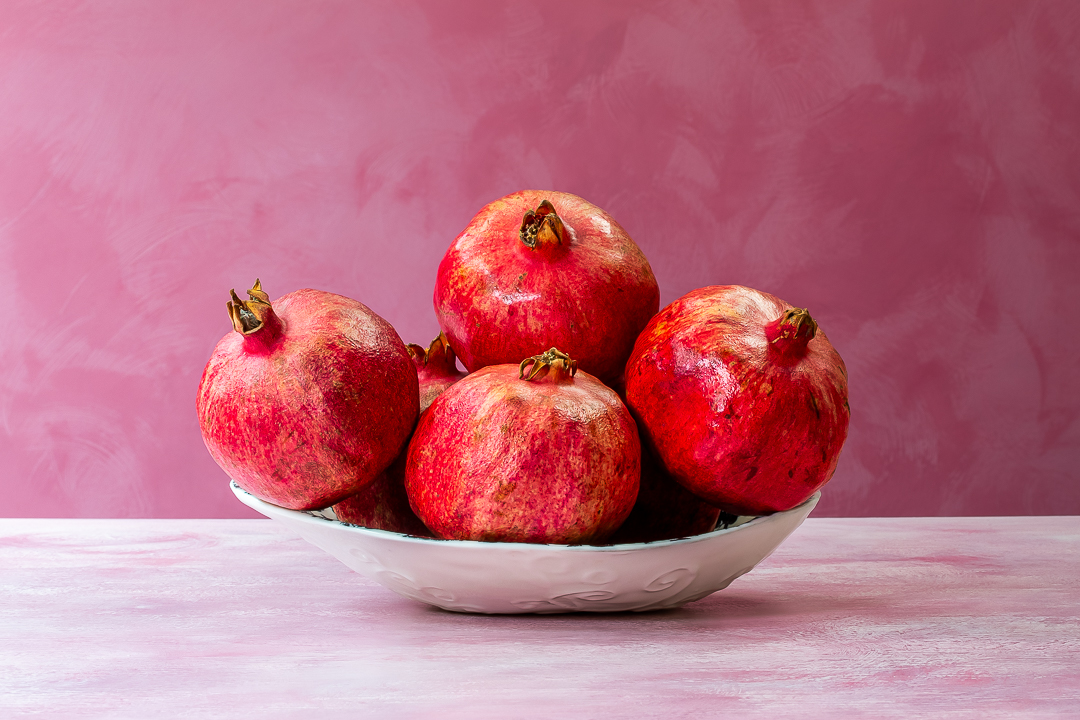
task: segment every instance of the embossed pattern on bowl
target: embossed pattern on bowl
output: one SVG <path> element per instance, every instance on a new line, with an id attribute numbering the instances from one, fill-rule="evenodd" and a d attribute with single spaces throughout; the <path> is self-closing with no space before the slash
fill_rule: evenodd
<path id="1" fill-rule="evenodd" d="M 820 499 L 819 492 L 793 510 L 753 519 L 744 524 L 688 538 L 643 543 L 605 546 L 538 545 L 426 539 L 346 524 L 325 513 L 292 511 L 265 503 L 232 483 L 232 490 L 243 503 L 275 521 L 281 522 L 355 571 L 408 598 L 452 611 L 499 614 L 670 610 L 723 589 L 765 559 L 802 523 Z"/>

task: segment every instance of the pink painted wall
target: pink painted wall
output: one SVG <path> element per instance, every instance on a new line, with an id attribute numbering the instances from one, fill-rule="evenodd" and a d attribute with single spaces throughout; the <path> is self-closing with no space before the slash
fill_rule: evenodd
<path id="1" fill-rule="evenodd" d="M 942 0 L 830 2 L 375 2 L 86 2 L 5 2 L 0 27 L 0 516 L 248 516 L 201 444 L 194 411 L 195 387 L 212 347 L 227 330 L 226 295 L 260 277 L 273 297 L 307 285 L 356 297 L 392 322 L 406 341 L 426 343 L 438 332 L 430 305 L 435 269 L 449 242 L 484 203 L 530 186 L 574 191 L 608 210 L 626 227 L 652 261 L 666 303 L 702 284 L 747 283 L 810 309 L 848 362 L 853 416 L 849 442 L 817 515 L 1080 514 L 1080 342 L 1073 311 L 1080 255 L 1080 3 Z"/>

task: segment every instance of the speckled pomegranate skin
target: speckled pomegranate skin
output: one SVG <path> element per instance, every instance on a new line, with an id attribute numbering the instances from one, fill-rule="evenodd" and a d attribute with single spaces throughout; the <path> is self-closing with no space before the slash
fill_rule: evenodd
<path id="1" fill-rule="evenodd" d="M 336 516 L 344 522 L 364 527 L 423 537 L 433 536 L 411 509 L 404 484 L 406 454 L 404 450 L 391 465 L 357 493 L 332 506 Z"/>
<path id="2" fill-rule="evenodd" d="M 620 375 L 638 334 L 659 308 L 659 290 L 647 259 L 621 226 L 604 211 L 577 196 L 562 192 L 526 190 L 505 197 L 484 207 L 452 243 L 439 267 L 433 300 L 439 323 L 464 366 L 471 372 L 488 365 L 517 362 L 555 346 L 575 359 L 581 369 L 605 380 Z M 569 242 L 557 248 L 530 248 L 521 241 L 519 232 L 524 214 L 546 199 L 551 202 L 569 233 Z"/>
<path id="3" fill-rule="evenodd" d="M 764 327 L 776 321 L 792 306 L 769 294 L 739 286 L 712 286 L 689 292 L 656 315 L 638 339 L 626 370 L 626 398 L 640 429 L 666 470 L 690 492 L 735 515 L 758 515 L 791 509 L 810 496 L 831 478 L 847 435 L 849 415 L 845 364 L 820 328 L 798 357 L 783 355 L 771 347 Z"/>
<path id="4" fill-rule="evenodd" d="M 268 338 L 231 332 L 219 342 L 203 373 L 197 397 L 197 409 L 204 441 L 214 459 L 236 483 L 258 498 L 289 509 L 314 509 L 328 506 L 361 489 L 387 467 L 401 451 L 417 419 L 419 402 L 417 373 L 404 345 L 390 324 L 354 299 L 306 288 L 286 295 L 271 304 L 282 325 L 279 336 Z"/>
<path id="5" fill-rule="evenodd" d="M 640 471 L 640 443 L 634 421 L 615 393 L 589 374 L 580 371 L 572 378 L 519 379 L 519 365 L 491 365 L 467 376 L 440 395 L 421 418 L 409 446 L 406 470 L 406 488 L 414 511 L 436 536 L 447 539 L 534 543 L 572 544 L 602 541 L 626 519 L 637 495 Z"/>

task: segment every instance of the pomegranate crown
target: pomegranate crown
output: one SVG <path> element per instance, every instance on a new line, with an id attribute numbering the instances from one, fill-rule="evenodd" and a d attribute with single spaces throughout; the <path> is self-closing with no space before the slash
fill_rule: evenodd
<path id="1" fill-rule="evenodd" d="M 532 249 L 562 245 L 566 239 L 566 229 L 550 200 L 544 199 L 535 211 L 529 210 L 524 214 L 518 237 L 524 245 Z"/>
<path id="2" fill-rule="evenodd" d="M 531 381 L 536 378 L 545 376 L 553 370 L 556 378 L 567 377 L 572 377 L 576 374 L 577 362 L 573 360 L 566 354 L 553 347 L 541 355 L 533 356 L 522 361 L 519 367 L 519 378 Z M 526 376 L 526 368 L 531 364 L 532 370 Z"/>
<path id="3" fill-rule="evenodd" d="M 269 336 L 275 336 L 280 329 L 280 324 L 275 315 L 267 294 L 262 289 L 260 280 L 257 278 L 252 288 L 247 291 L 248 300 L 241 300 L 237 295 L 234 289 L 230 290 L 231 300 L 226 304 L 232 324 L 235 331 L 245 336 L 252 336 L 269 327 Z"/>
<path id="4" fill-rule="evenodd" d="M 818 326 L 805 308 L 787 308 L 779 318 L 766 326 L 766 335 L 771 348 L 786 356 L 797 357 L 805 353 L 809 342 L 816 336 Z"/>
<path id="5" fill-rule="evenodd" d="M 447 371 L 453 372 L 456 368 L 456 356 L 444 332 L 440 332 L 438 336 L 433 340 L 427 349 L 415 343 L 411 343 L 406 346 L 408 352 L 418 367 L 426 367 L 430 366 Z"/>

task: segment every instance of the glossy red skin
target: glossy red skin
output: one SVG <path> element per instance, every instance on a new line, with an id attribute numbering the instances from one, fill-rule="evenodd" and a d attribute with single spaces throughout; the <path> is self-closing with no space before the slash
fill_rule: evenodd
<path id="1" fill-rule="evenodd" d="M 721 510 L 694 495 L 669 476 L 652 456 L 652 452 L 643 446 L 640 488 L 636 502 L 628 518 L 607 541 L 612 544 L 637 543 L 688 537 L 712 531 L 716 526 Z"/>
<path id="2" fill-rule="evenodd" d="M 562 380 L 550 377 L 530 381 L 519 379 L 517 364 L 489 366 L 467 376 L 443 393 L 422 416 L 407 451 L 406 488 L 414 511 L 437 537 L 449 539 L 533 543 L 573 544 L 603 541 L 627 518 L 637 495 L 640 471 L 640 443 L 633 419 L 615 393 L 584 371 Z"/>
<path id="3" fill-rule="evenodd" d="M 711 286 L 690 292 L 656 315 L 638 339 L 626 371 L 626 399 L 645 437 L 670 475 L 692 493 L 735 515 L 759 515 L 791 509 L 809 497 L 832 477 L 847 433 L 849 417 L 845 364 L 820 328 L 800 358 L 785 357 L 770 348 L 763 328 L 792 306 L 771 295 L 740 286 Z"/>
<path id="4" fill-rule="evenodd" d="M 364 487 L 356 494 L 348 497 L 332 507 L 339 520 L 359 526 L 430 538 L 432 534 L 411 509 L 404 484 L 406 454 L 404 450 L 391 466 L 377 476 L 375 480 Z"/>
<path id="5" fill-rule="evenodd" d="M 605 380 L 620 375 L 638 334 L 659 308 L 659 290 L 648 261 L 625 231 L 606 212 L 573 194 L 530 190 L 511 194 L 484 207 L 451 245 L 439 266 L 434 295 L 435 311 L 440 325 L 466 369 L 473 372 L 487 365 L 518 362 L 555 346 L 576 360 L 579 368 Z M 571 238 L 564 252 L 539 251 L 523 245 L 518 234 L 525 211 L 535 210 L 543 199 L 551 200 Z"/>
<path id="6" fill-rule="evenodd" d="M 220 341 L 204 371 L 196 399 L 203 440 L 215 460 L 236 483 L 260 499 L 292 510 L 324 508 L 360 490 L 388 466 L 404 447 L 418 416 L 419 398 L 417 374 L 404 345 L 391 325 L 359 302 L 333 294 L 305 288 L 271 303 L 284 328 L 281 335 L 267 344 L 258 334 L 246 336 L 232 331 Z"/>

